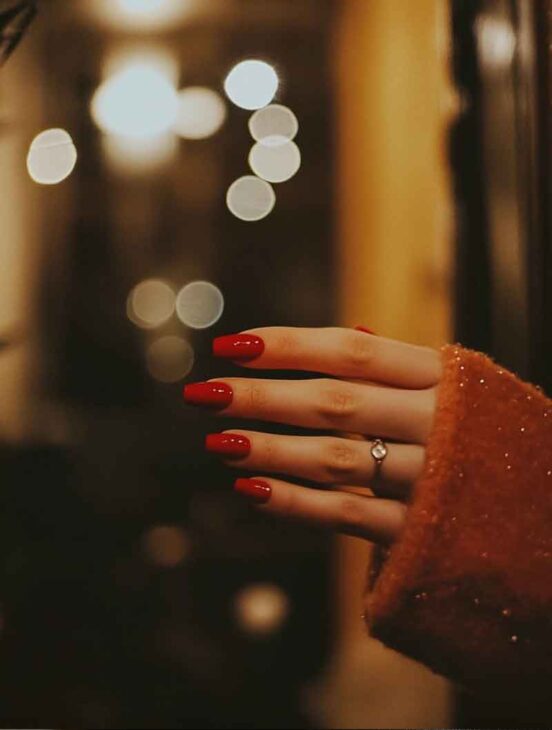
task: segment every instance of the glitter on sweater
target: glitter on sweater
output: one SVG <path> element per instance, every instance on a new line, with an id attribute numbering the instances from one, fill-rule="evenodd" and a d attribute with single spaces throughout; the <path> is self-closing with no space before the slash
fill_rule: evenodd
<path id="1" fill-rule="evenodd" d="M 427 446 L 426 468 L 415 486 L 402 537 L 393 547 L 366 600 L 371 633 L 387 645 L 422 662 L 434 670 L 478 691 L 536 693 L 552 683 L 552 480 L 552 401 L 539 389 L 524 382 L 482 354 L 454 346 L 443 347 L 443 374 L 433 428 Z"/>

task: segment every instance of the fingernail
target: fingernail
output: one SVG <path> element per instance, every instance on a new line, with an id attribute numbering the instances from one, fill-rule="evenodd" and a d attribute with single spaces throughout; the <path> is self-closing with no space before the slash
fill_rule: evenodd
<path id="1" fill-rule="evenodd" d="M 234 487 L 235 491 L 243 495 L 258 504 L 264 504 L 269 501 L 272 494 L 272 489 L 267 482 L 257 479 L 240 478 L 236 480 Z"/>
<path id="2" fill-rule="evenodd" d="M 184 399 L 188 404 L 208 407 L 215 409 L 221 409 L 230 405 L 233 399 L 233 389 L 228 385 L 221 382 L 205 382 L 201 383 L 189 384 L 184 387 L 183 393 Z"/>
<path id="3" fill-rule="evenodd" d="M 358 331 L 364 332 L 368 334 L 375 335 L 377 334 L 372 330 L 363 326 L 357 326 L 354 328 Z"/>
<path id="4" fill-rule="evenodd" d="M 215 339 L 213 343 L 213 353 L 215 357 L 224 358 L 236 361 L 247 361 L 255 359 L 261 355 L 264 351 L 265 347 L 264 341 L 259 337 L 255 335 L 245 333 L 220 337 Z"/>
<path id="5" fill-rule="evenodd" d="M 234 458 L 238 459 L 247 456 L 250 452 L 251 448 L 251 444 L 249 439 L 241 435 L 226 433 L 221 434 L 211 434 L 206 437 L 205 447 L 206 445 L 206 451 L 232 459 Z"/>

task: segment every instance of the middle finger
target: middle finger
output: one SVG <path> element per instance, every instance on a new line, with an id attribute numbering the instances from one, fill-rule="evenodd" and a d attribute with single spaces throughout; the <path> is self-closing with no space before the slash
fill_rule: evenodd
<path id="1" fill-rule="evenodd" d="M 425 444 L 431 428 L 435 404 L 435 389 L 409 390 L 379 387 L 371 384 L 349 382 L 331 379 L 316 379 L 296 381 L 237 378 L 230 378 L 223 380 L 187 385 L 184 390 L 185 400 L 191 404 L 212 407 L 219 411 L 221 415 L 281 423 L 317 430 L 335 430 L 366 434 L 376 434 L 381 437 L 418 444 Z"/>

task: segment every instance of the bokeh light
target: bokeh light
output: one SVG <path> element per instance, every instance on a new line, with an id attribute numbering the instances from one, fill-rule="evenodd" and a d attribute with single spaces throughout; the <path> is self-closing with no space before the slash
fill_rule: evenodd
<path id="1" fill-rule="evenodd" d="M 88 0 L 88 10 L 98 20 L 105 21 L 111 25 L 121 29 L 130 30 L 161 30 L 188 15 L 198 6 L 198 0 Z"/>
<path id="2" fill-rule="evenodd" d="M 178 149 L 178 138 L 171 132 L 142 138 L 127 137 L 118 135 L 104 135 L 102 139 L 102 148 L 109 165 L 116 173 L 133 176 L 151 174 L 169 164 L 176 156 Z"/>
<path id="3" fill-rule="evenodd" d="M 290 600 L 286 593 L 276 585 L 270 584 L 257 584 L 246 587 L 235 596 L 234 611 L 237 623 L 244 633 L 259 637 L 269 635 L 279 630 L 288 618 L 290 610 Z"/>
<path id="4" fill-rule="evenodd" d="M 156 279 L 150 279 L 141 282 L 131 291 L 127 300 L 127 313 L 132 322 L 143 329 L 151 329 L 159 326 L 166 322 L 172 315 L 175 309 L 175 294 L 173 290 L 166 282 Z"/>
<path id="5" fill-rule="evenodd" d="M 158 339 L 149 345 L 146 355 L 147 367 L 153 378 L 164 383 L 175 383 L 187 376 L 194 365 L 194 351 L 190 344 L 181 337 L 173 336 L 166 336 Z"/>
<path id="6" fill-rule="evenodd" d="M 151 564 L 157 567 L 167 569 L 175 568 L 185 561 L 189 555 L 191 547 L 189 538 L 182 528 L 170 525 L 157 525 L 148 530 L 144 535 L 142 541 L 143 552 L 147 561 Z"/>
<path id="7" fill-rule="evenodd" d="M 249 156 L 249 164 L 254 173 L 261 178 L 266 181 L 274 183 L 282 183 L 292 178 L 298 171 L 301 165 L 301 155 L 298 147 L 293 141 L 289 141 L 276 146 L 267 146 L 259 142 L 254 145 Z"/>
<path id="8" fill-rule="evenodd" d="M 168 8 L 175 5 L 174 0 L 111 0 L 111 2 L 123 12 L 131 16 L 137 16 L 145 18 L 155 17 L 161 14 L 166 13 Z"/>
<path id="9" fill-rule="evenodd" d="M 212 136 L 221 128 L 225 121 L 227 113 L 225 103 L 219 94 L 214 90 L 204 87 L 190 87 L 182 90 L 178 96 L 178 110 L 174 130 L 179 136 L 189 139 L 203 139 Z"/>
<path id="10" fill-rule="evenodd" d="M 508 68 L 513 61 L 515 56 L 517 42 L 515 33 L 510 21 L 505 18 L 494 17 L 489 15 L 480 17 L 475 24 L 476 34 L 478 44 L 482 58 L 493 68 L 498 69 Z"/>
<path id="11" fill-rule="evenodd" d="M 251 59 L 239 63 L 229 72 L 224 85 L 225 91 L 230 100 L 236 105 L 244 109 L 251 110 L 259 109 L 269 104 L 273 99 L 278 89 L 279 81 L 276 71 L 271 65 L 263 61 Z"/>
<path id="12" fill-rule="evenodd" d="M 224 298 L 220 289 L 210 282 L 204 281 L 196 281 L 188 284 L 179 292 L 176 302 L 176 313 L 182 323 L 191 328 L 199 330 L 208 328 L 216 323 L 222 315 L 224 310 Z"/>
<path id="13" fill-rule="evenodd" d="M 43 131 L 35 137 L 31 144 L 27 158 L 27 168 L 30 176 L 35 182 L 45 185 L 55 185 L 66 179 L 73 171 L 77 161 L 77 151 L 72 139 L 67 131 L 55 128 Z"/>
<path id="14" fill-rule="evenodd" d="M 104 82 L 95 93 L 92 102 L 92 114 L 95 121 L 105 133 L 137 138 L 159 135 L 170 130 L 176 122 L 178 103 L 176 90 L 168 77 L 154 64 L 145 59 L 132 59 Z"/>
<path id="15" fill-rule="evenodd" d="M 115 45 L 104 57 L 102 61 L 102 78 L 104 82 L 123 73 L 129 69 L 147 67 L 148 70 L 152 70 L 169 82 L 176 96 L 176 91 L 180 74 L 180 64 L 178 58 L 167 46 L 151 41 L 129 41 Z"/>
<path id="16" fill-rule="evenodd" d="M 272 104 L 255 112 L 251 117 L 249 121 L 249 127 L 252 137 L 258 142 L 267 146 L 278 146 L 294 139 L 298 133 L 299 127 L 298 119 L 291 109 L 285 106 L 276 104 Z"/>
<path id="17" fill-rule="evenodd" d="M 276 195 L 270 184 L 256 176 L 250 175 L 241 177 L 232 184 L 227 193 L 227 205 L 232 214 L 241 220 L 249 222 L 259 221 L 271 213 L 276 203 Z"/>

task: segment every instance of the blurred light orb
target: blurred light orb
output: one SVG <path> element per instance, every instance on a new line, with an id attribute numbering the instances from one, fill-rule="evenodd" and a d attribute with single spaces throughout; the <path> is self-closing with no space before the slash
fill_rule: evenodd
<path id="1" fill-rule="evenodd" d="M 249 110 L 255 110 L 267 106 L 273 99 L 278 89 L 279 81 L 276 71 L 270 64 L 259 60 L 247 60 L 237 64 L 230 72 L 226 78 L 224 85 L 225 91 L 230 100 L 239 107 Z"/>
<path id="2" fill-rule="evenodd" d="M 508 68 L 514 60 L 517 42 L 515 33 L 509 21 L 491 16 L 481 16 L 476 23 L 476 34 L 482 57 L 492 67 L 499 69 Z"/>
<path id="3" fill-rule="evenodd" d="M 109 134 L 103 136 L 102 141 L 103 152 L 110 167 L 118 174 L 129 176 L 133 176 L 151 174 L 167 165 L 175 158 L 178 148 L 176 135 L 170 133 L 163 134 L 141 138 L 127 137 Z"/>
<path id="4" fill-rule="evenodd" d="M 153 565 L 160 568 L 170 569 L 175 568 L 186 560 L 190 552 L 190 540 L 184 531 L 180 527 L 167 525 L 157 525 L 146 532 L 143 537 L 142 541 L 143 551 L 148 562 Z"/>
<path id="5" fill-rule="evenodd" d="M 93 14 L 100 19 L 108 21 L 110 24 L 120 28 L 141 30 L 152 29 L 161 29 L 181 19 L 184 15 L 188 14 L 195 4 L 195 0 L 87 0 Z"/>
<path id="6" fill-rule="evenodd" d="M 171 317 L 175 310 L 175 294 L 172 288 L 164 281 L 151 278 L 140 283 L 130 292 L 127 302 L 127 313 L 132 322 L 143 329 L 153 329 L 163 324 Z"/>
<path id="7" fill-rule="evenodd" d="M 170 84 L 176 97 L 176 89 L 180 73 L 180 65 L 176 56 L 170 49 L 156 42 L 142 42 L 131 41 L 113 47 L 104 57 L 102 61 L 102 78 L 104 82 L 118 76 L 128 70 L 137 67 L 141 69 L 145 67 L 159 75 Z"/>
<path id="8" fill-rule="evenodd" d="M 149 347 L 146 354 L 147 368 L 152 377 L 161 383 L 175 383 L 187 376 L 194 365 L 194 351 L 190 344 L 180 337 L 172 336 L 164 336 L 153 342 Z"/>
<path id="9" fill-rule="evenodd" d="M 66 179 L 74 170 L 78 157 L 76 148 L 72 139 L 67 131 L 55 128 L 43 131 L 35 137 L 31 144 L 27 158 L 27 167 L 30 177 L 36 182 L 43 185 L 55 185 Z"/>
<path id="10" fill-rule="evenodd" d="M 296 136 L 299 130 L 299 123 L 297 118 L 291 109 L 282 105 L 273 104 L 255 112 L 251 117 L 249 121 L 249 127 L 252 137 L 258 142 L 266 146 L 279 146 L 293 140 Z"/>
<path id="11" fill-rule="evenodd" d="M 288 618 L 290 610 L 290 600 L 286 593 L 276 585 L 270 584 L 255 584 L 247 587 L 237 594 L 234 601 L 234 611 L 237 623 L 244 632 L 251 635 L 260 637 L 269 635 L 279 630 Z"/>
<path id="12" fill-rule="evenodd" d="M 116 5 L 118 5 L 122 11 L 130 15 L 154 16 L 163 11 L 164 7 L 171 4 L 169 0 L 114 0 Z"/>
<path id="13" fill-rule="evenodd" d="M 142 138 L 159 135 L 171 130 L 176 120 L 178 103 L 176 90 L 168 78 L 150 63 L 136 60 L 129 63 L 104 82 L 95 93 L 92 102 L 92 115 L 98 126 L 106 133 L 135 138 Z"/>
<path id="14" fill-rule="evenodd" d="M 276 195 L 270 184 L 256 176 L 250 175 L 239 178 L 231 185 L 227 193 L 227 205 L 232 214 L 241 220 L 248 222 L 260 221 L 271 213 L 276 203 Z"/>
<path id="15" fill-rule="evenodd" d="M 207 329 L 216 323 L 223 314 L 225 304 L 223 295 L 219 288 L 207 281 L 194 281 L 183 287 L 176 298 L 176 309 L 177 315 L 181 322 L 191 328 L 198 330 Z"/>
<path id="16" fill-rule="evenodd" d="M 226 119 L 227 112 L 225 103 L 219 94 L 214 90 L 204 87 L 190 87 L 182 90 L 178 96 L 178 110 L 174 130 L 180 137 L 195 140 L 204 139 L 212 136 L 222 127 Z"/>
<path id="17" fill-rule="evenodd" d="M 256 175 L 266 181 L 273 183 L 282 183 L 292 178 L 299 171 L 301 164 L 301 155 L 298 146 L 292 141 L 288 141 L 283 144 L 275 146 L 268 146 L 259 142 L 256 143 L 251 150 L 249 157 L 249 163 L 251 168 Z"/>

